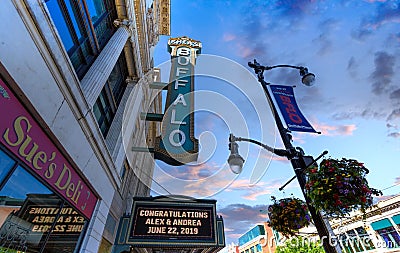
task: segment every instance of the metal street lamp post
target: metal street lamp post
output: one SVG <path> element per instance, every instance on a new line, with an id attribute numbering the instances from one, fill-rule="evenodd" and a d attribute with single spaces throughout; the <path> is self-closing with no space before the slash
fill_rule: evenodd
<path id="1" fill-rule="evenodd" d="M 310 156 L 305 156 L 303 150 L 298 147 L 294 147 L 291 142 L 291 136 L 288 131 L 284 126 L 279 116 L 278 111 L 273 102 L 268 87 L 269 83 L 264 80 L 263 71 L 275 68 L 291 68 L 298 69 L 302 78 L 302 83 L 307 86 L 311 86 L 315 79 L 315 75 L 308 72 L 308 69 L 304 67 L 288 65 L 264 66 L 260 65 L 255 59 L 253 63 L 249 62 L 248 65 L 254 69 L 267 97 L 268 102 L 272 111 L 277 127 L 284 145 L 286 149 L 276 149 L 274 148 L 254 140 L 240 137 L 236 137 L 232 134 L 230 134 L 229 141 L 230 141 L 229 148 L 231 153 L 228 159 L 228 162 L 232 171 L 237 174 L 242 171 L 244 160 L 239 154 L 237 141 L 244 141 L 254 143 L 279 156 L 287 157 L 287 158 L 291 163 L 313 220 L 326 253 L 342 253 L 340 246 L 339 246 L 328 221 L 322 217 L 321 213 L 312 206 L 310 200 L 305 191 L 306 178 L 303 172 L 310 165 L 328 152 L 326 151 L 316 159 L 314 159 Z"/>

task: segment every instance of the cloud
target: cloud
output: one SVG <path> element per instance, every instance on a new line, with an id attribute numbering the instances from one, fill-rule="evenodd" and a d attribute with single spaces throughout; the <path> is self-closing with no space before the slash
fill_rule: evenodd
<path id="1" fill-rule="evenodd" d="M 270 47 L 269 43 L 272 43 L 269 36 L 282 29 L 288 31 L 292 30 L 297 31 L 300 25 L 300 20 L 301 20 L 312 12 L 315 5 L 314 1 L 304 0 L 281 0 L 277 1 L 243 1 L 242 11 L 239 16 L 241 17 L 240 23 L 242 24 L 241 29 L 237 29 L 239 33 L 236 37 L 241 40 L 237 45 L 239 56 L 246 59 L 252 58 L 256 58 L 262 62 L 272 62 L 263 58 L 272 55 L 268 53 Z"/>
<path id="2" fill-rule="evenodd" d="M 381 2 L 386 2 L 389 0 L 363 0 L 370 3 Z"/>
<path id="3" fill-rule="evenodd" d="M 393 133 L 389 133 L 388 136 L 388 137 L 399 138 L 400 138 L 400 132 L 391 132 Z"/>
<path id="4" fill-rule="evenodd" d="M 225 190 L 228 191 L 239 191 L 243 193 L 241 195 L 243 199 L 249 200 L 253 200 L 253 201 L 257 200 L 259 196 L 268 195 L 272 193 L 273 191 L 282 186 L 282 184 L 280 180 L 273 180 L 268 182 L 260 182 L 255 185 L 250 185 L 248 180 L 236 180 Z"/>
<path id="5" fill-rule="evenodd" d="M 341 136 L 352 135 L 355 130 L 357 129 L 356 125 L 352 124 L 348 125 L 335 125 L 337 126 L 332 125 L 328 125 L 321 123 L 313 122 L 312 124 L 317 131 L 321 131 L 323 135 L 328 136 Z"/>
<path id="6" fill-rule="evenodd" d="M 364 20 L 364 26 L 371 29 L 375 30 L 379 29 L 382 26 L 389 23 L 400 23 L 400 3 L 397 1 L 383 1 L 379 4 L 377 4 L 377 8 L 376 9 L 375 14 Z"/>
<path id="7" fill-rule="evenodd" d="M 186 180 L 198 180 L 207 178 L 214 174 L 215 172 L 219 170 L 221 166 L 215 163 L 204 163 L 199 165 L 169 166 L 162 166 L 162 169 L 174 178 Z"/>
<path id="8" fill-rule="evenodd" d="M 266 151 L 263 150 L 260 155 L 260 158 L 276 161 L 282 162 L 285 163 L 289 163 L 289 160 L 285 157 L 275 155 L 270 152 Z M 293 140 L 295 140 L 295 137 L 293 137 Z"/>
<path id="9" fill-rule="evenodd" d="M 387 127 L 389 131 L 393 131 L 388 134 L 388 137 L 399 138 L 400 138 L 400 133 L 398 130 L 400 126 L 400 108 L 395 108 L 397 109 L 393 109 L 392 111 L 388 116 L 386 121 L 387 121 L 386 127 Z"/>
<path id="10" fill-rule="evenodd" d="M 274 5 L 273 6 L 277 11 L 281 12 L 283 16 L 288 16 L 296 18 L 299 18 L 308 13 L 312 10 L 312 6 L 314 5 L 314 1 L 306 0 L 285 0 L 281 1 L 276 1 Z"/>
<path id="11" fill-rule="evenodd" d="M 360 117 L 367 119 L 384 119 L 387 115 L 387 113 L 382 110 L 379 110 L 379 108 L 373 109 L 375 108 L 363 108 L 359 110 L 357 110 L 353 109 L 353 111 L 337 112 L 332 115 L 333 119 L 338 120 L 346 120 L 355 118 Z"/>
<path id="12" fill-rule="evenodd" d="M 351 33 L 352 38 L 361 41 L 366 41 L 373 33 L 367 29 L 361 28 L 357 30 L 353 30 Z"/>
<path id="13" fill-rule="evenodd" d="M 400 89 L 395 89 L 397 90 L 392 91 L 389 96 L 389 98 L 395 100 L 400 101 Z"/>
<path id="14" fill-rule="evenodd" d="M 372 86 L 372 90 L 376 95 L 380 95 L 389 91 L 391 82 L 394 74 L 395 57 L 385 52 L 382 51 L 375 53 L 375 59 L 374 61 L 375 65 L 375 69 L 371 74 L 370 78 L 373 82 Z"/>
<path id="15" fill-rule="evenodd" d="M 381 201 L 383 201 L 391 198 L 395 196 L 398 196 L 396 195 L 385 195 L 383 196 L 374 196 L 374 203 Z"/>
<path id="16" fill-rule="evenodd" d="M 238 203 L 239 204 L 231 204 L 225 207 L 218 210 L 218 214 L 222 216 L 224 220 L 225 228 L 225 234 L 227 238 L 227 244 L 233 242 L 237 243 L 237 239 L 243 234 L 256 225 L 266 221 L 267 219 L 267 215 L 259 210 L 267 210 L 269 206 L 265 204 L 252 206 Z"/>
<path id="17" fill-rule="evenodd" d="M 398 109 L 394 109 L 389 115 L 387 119 L 387 121 L 391 121 L 396 119 L 400 119 L 400 108 L 396 108 Z"/>
<path id="18" fill-rule="evenodd" d="M 319 31 L 323 31 L 319 34 L 319 36 L 313 40 L 313 44 L 318 45 L 319 49 L 318 49 L 317 53 L 319 56 L 323 56 L 327 54 L 332 51 L 333 45 L 332 38 L 330 38 L 330 34 L 331 36 L 336 29 L 337 29 L 339 24 L 338 20 L 331 18 L 329 18 L 323 21 L 318 25 Z"/>
<path id="19" fill-rule="evenodd" d="M 224 33 L 223 36 L 223 41 L 227 42 L 230 41 L 234 40 L 236 39 L 236 35 L 229 33 Z"/>
<path id="20" fill-rule="evenodd" d="M 197 198 L 211 197 L 224 190 L 236 179 L 237 175 L 233 174 L 226 165 L 218 165 L 212 162 L 194 166 L 167 166 L 163 163 L 158 163 L 154 171 L 152 188 L 155 193 L 162 194 L 174 194 L 190 196 Z"/>
<path id="21" fill-rule="evenodd" d="M 388 0 L 369 0 L 365 1 L 374 4 L 376 7 L 375 11 L 368 15 L 363 18 L 358 29 L 352 32 L 352 38 L 362 41 L 366 41 L 368 37 L 372 35 L 374 31 L 378 30 L 383 26 L 387 24 L 396 23 L 400 23 L 400 4 L 398 1 Z"/>
<path id="22" fill-rule="evenodd" d="M 356 76 L 357 78 L 357 70 L 359 66 L 359 65 L 356 61 L 354 57 L 351 57 L 348 62 L 347 69 L 351 77 L 355 78 Z"/>

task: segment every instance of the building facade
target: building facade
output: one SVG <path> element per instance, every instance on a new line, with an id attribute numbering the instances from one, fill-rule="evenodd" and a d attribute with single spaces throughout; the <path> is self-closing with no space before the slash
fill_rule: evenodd
<path id="1" fill-rule="evenodd" d="M 357 211 L 339 219 L 334 219 L 329 221 L 333 230 L 334 235 L 341 248 L 343 253 L 383 253 L 400 252 L 400 194 L 381 201 L 380 201 L 370 209 L 367 210 L 365 216 L 361 212 Z M 270 228 L 266 222 L 263 224 L 258 224 L 240 237 L 238 241 L 238 249 L 239 253 L 271 253 L 275 252 L 277 246 L 283 246 L 288 239 Z M 311 225 L 300 230 L 299 236 L 308 241 L 317 242 L 319 238 L 315 227 Z M 234 245 L 232 245 L 228 250 L 227 246 L 224 250 L 230 252 Z"/>
<path id="2" fill-rule="evenodd" d="M 355 211 L 346 216 L 334 219 L 330 219 L 329 222 L 333 230 L 334 238 L 337 240 L 343 253 L 353 253 L 360 252 L 377 253 L 400 252 L 400 195 L 397 195 L 378 202 L 371 208 L 366 210 L 365 215 L 359 211 Z M 300 235 L 305 241 L 317 242 L 319 238 L 315 227 L 311 225 L 300 230 Z M 282 238 L 277 245 L 285 245 L 280 241 L 285 241 L 287 238 Z"/>
<path id="3" fill-rule="evenodd" d="M 277 239 L 279 240 L 279 235 L 276 233 L 269 227 L 267 222 L 262 223 L 264 224 L 259 224 L 254 227 L 241 236 L 240 236 L 238 241 L 239 245 L 238 249 L 240 253 L 271 253 L 275 252 Z"/>
<path id="4" fill-rule="evenodd" d="M 111 252 L 113 246 L 120 217 L 130 212 L 133 196 L 148 196 L 154 167 L 154 158 L 148 153 L 131 151 L 133 147 L 153 146 L 154 137 L 160 134 L 160 123 L 143 121 L 140 116 L 142 112 L 161 113 L 161 96 L 149 87 L 157 75 L 153 68 L 152 51 L 158 40 L 158 35 L 169 35 L 169 1 L 121 0 L 12 0 L 2 2 L 0 12 L 0 110 L 2 117 L 0 125 L 0 251 L 6 249 L 12 252 Z"/>
<path id="5" fill-rule="evenodd" d="M 330 221 L 335 234 L 338 238 L 343 252 L 349 253 L 360 252 L 369 252 L 373 253 L 384 252 L 400 252 L 400 195 L 395 196 L 379 202 L 372 208 L 366 211 L 365 217 L 359 212 L 352 213 L 349 217 L 345 217 L 341 219 Z"/>
<path id="6" fill-rule="evenodd" d="M 227 245 L 222 249 L 219 251 L 217 252 L 222 253 L 240 253 L 239 250 L 239 246 L 232 242 L 232 243 Z"/>

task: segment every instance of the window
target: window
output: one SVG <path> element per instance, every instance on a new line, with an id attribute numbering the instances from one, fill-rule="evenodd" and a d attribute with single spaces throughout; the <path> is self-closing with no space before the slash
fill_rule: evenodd
<path id="1" fill-rule="evenodd" d="M 125 159 L 123 163 L 122 167 L 120 171 L 120 178 L 123 180 L 125 176 L 126 172 L 127 170 L 128 172 L 129 166 L 127 159 Z"/>
<path id="2" fill-rule="evenodd" d="M 106 137 L 119 104 L 120 104 L 123 95 L 126 88 L 125 79 L 127 72 L 125 62 L 125 58 L 122 52 L 108 79 L 93 108 L 93 111 L 100 129 L 104 137 Z"/>
<path id="3" fill-rule="evenodd" d="M 371 239 L 366 231 L 363 227 L 359 227 L 355 229 L 357 231 L 358 235 L 361 240 L 360 240 L 366 250 L 370 250 L 375 249 L 375 247 L 371 240 Z"/>
<path id="4" fill-rule="evenodd" d="M 49 253 L 68 252 L 72 252 L 79 247 L 79 239 L 81 234 L 85 229 L 87 220 L 76 211 L 65 201 L 57 195 L 50 189 L 31 174 L 15 159 L 0 147 L 0 246 L 0 252 L 24 252 L 28 253 L 39 252 Z"/>
<path id="5" fill-rule="evenodd" d="M 245 234 L 240 237 L 239 238 L 239 245 L 243 245 L 256 237 L 261 235 L 265 235 L 265 229 L 263 225 L 257 225 L 249 231 L 245 233 Z"/>
<path id="6" fill-rule="evenodd" d="M 0 150 L 0 171 L 0 181 L 1 183 L 16 163 L 14 160 L 13 160 L 7 155 L 2 151 Z M 1 188 L 1 184 L 0 186 Z"/>
<path id="7" fill-rule="evenodd" d="M 106 44 L 116 29 L 113 25 L 113 20 L 116 19 L 116 11 L 112 0 L 46 0 L 46 4 L 61 39 L 79 78 L 81 79 L 87 71 L 101 50 Z"/>
<path id="8" fill-rule="evenodd" d="M 359 252 L 364 251 L 361 241 L 357 236 L 356 232 L 353 230 L 349 230 L 348 232 L 347 230 L 348 239 L 350 244 L 352 245 L 356 252 Z"/>
<path id="9" fill-rule="evenodd" d="M 354 253 L 354 251 L 351 246 L 351 244 L 345 233 L 343 233 L 339 235 L 339 240 L 342 250 L 347 253 Z"/>
<path id="10" fill-rule="evenodd" d="M 398 233 L 396 232 L 395 228 L 391 226 L 383 229 L 380 229 L 376 231 L 381 237 L 384 241 L 385 245 L 385 247 L 390 248 L 399 248 L 400 246 L 400 237 Z"/>
<path id="11" fill-rule="evenodd" d="M 106 87 L 104 87 L 93 108 L 93 111 L 97 121 L 104 138 L 106 136 L 111 125 L 112 119 L 114 115 L 114 114 L 111 108 L 111 103 L 108 96 L 107 95 L 107 91 Z"/>

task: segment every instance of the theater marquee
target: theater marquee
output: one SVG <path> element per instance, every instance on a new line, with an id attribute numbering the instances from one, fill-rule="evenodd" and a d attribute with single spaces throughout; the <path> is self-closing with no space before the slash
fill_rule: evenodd
<path id="1" fill-rule="evenodd" d="M 222 237 L 217 224 L 216 209 L 216 200 L 192 200 L 188 201 L 176 200 L 164 197 L 159 198 L 135 198 L 132 209 L 132 214 L 129 226 L 127 239 L 127 243 L 149 247 L 177 247 L 184 246 L 188 247 L 201 246 L 210 246 L 214 247 L 218 246 L 219 241 L 224 241 Z"/>

